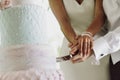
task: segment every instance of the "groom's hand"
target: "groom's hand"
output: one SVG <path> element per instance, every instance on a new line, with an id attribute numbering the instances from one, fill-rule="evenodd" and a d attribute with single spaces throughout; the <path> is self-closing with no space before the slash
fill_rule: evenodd
<path id="1" fill-rule="evenodd" d="M 71 52 L 72 56 L 74 54 L 77 54 L 71 58 L 72 63 L 76 63 L 83 62 L 90 57 L 93 53 L 92 49 L 89 54 L 85 55 L 82 55 L 84 54 L 80 52 L 76 53 L 78 54 L 74 53 Z"/>

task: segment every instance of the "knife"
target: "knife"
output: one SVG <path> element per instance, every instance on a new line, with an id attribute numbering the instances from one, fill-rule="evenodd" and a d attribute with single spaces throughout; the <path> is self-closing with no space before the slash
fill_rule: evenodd
<path id="1" fill-rule="evenodd" d="M 64 56 L 58 57 L 56 58 L 56 62 L 61 62 L 70 60 L 70 59 L 79 53 L 79 50 L 78 50 L 74 53 L 76 54 L 71 54 Z"/>

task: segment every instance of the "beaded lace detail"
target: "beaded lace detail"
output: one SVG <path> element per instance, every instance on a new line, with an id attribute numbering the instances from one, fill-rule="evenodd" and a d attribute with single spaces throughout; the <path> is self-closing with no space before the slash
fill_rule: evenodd
<path id="1" fill-rule="evenodd" d="M 52 43 L 54 40 L 55 36 L 52 35 L 56 35 L 52 32 L 54 31 L 51 26 L 49 26 L 48 22 L 49 14 L 47 14 L 47 10 L 41 6 L 41 7 L 36 5 L 32 5 L 32 4 L 30 5 L 25 5 L 13 7 L 3 10 L 0 14 L 0 20 L 1 18 L 0 24 L 1 30 L 0 28 L 1 34 L 1 42 L 3 46 L 13 45 L 18 44 L 48 44 Z"/>

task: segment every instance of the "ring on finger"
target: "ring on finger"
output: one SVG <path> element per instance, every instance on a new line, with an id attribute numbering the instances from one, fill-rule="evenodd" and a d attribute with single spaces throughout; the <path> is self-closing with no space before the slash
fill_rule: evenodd
<path id="1" fill-rule="evenodd" d="M 69 55 L 71 59 L 73 56 L 72 54 Z"/>

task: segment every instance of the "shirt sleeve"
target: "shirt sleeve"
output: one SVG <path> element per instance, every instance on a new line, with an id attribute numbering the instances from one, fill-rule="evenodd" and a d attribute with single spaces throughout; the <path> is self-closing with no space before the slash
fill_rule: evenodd
<path id="1" fill-rule="evenodd" d="M 109 32 L 104 36 L 95 40 L 93 44 L 94 46 L 93 45 L 93 49 L 95 56 L 96 60 L 98 60 L 107 55 L 115 52 L 119 50 L 120 48 L 120 26 L 114 30 Z"/>

